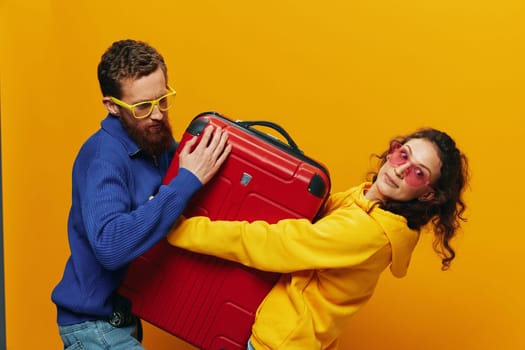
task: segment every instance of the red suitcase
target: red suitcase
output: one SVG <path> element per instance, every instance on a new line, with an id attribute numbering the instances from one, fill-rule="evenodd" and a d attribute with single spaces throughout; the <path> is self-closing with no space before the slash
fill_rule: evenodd
<path id="1" fill-rule="evenodd" d="M 188 252 L 170 245 L 165 239 L 151 250 L 133 262 L 120 289 L 120 293 L 132 300 L 132 311 L 141 318 L 201 349 L 212 350 L 245 350 L 257 307 L 278 279 L 280 275 L 247 268 L 239 264 L 208 256 Z M 195 135 L 199 135 L 208 124 L 228 130 L 232 152 L 217 175 L 193 197 L 185 211 L 185 216 L 205 215 L 215 219 L 248 220 L 263 219 L 272 223 L 284 218 L 307 218 L 314 221 L 330 191 L 330 180 L 328 172 L 323 165 L 304 155 L 287 133 L 279 126 L 270 122 L 235 122 L 214 112 L 208 112 L 196 116 L 186 130 L 165 178 L 165 184 L 176 176 L 178 168 L 178 153 L 186 141 Z M 253 127 L 258 125 L 271 128 L 286 138 L 286 143 Z"/>

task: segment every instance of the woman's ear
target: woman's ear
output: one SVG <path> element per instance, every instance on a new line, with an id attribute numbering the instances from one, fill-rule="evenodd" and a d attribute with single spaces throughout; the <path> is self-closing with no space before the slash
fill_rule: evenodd
<path id="1" fill-rule="evenodd" d="M 418 200 L 423 202 L 433 200 L 435 196 L 435 191 L 433 190 L 431 190 L 418 197 Z"/>
<path id="2" fill-rule="evenodd" d="M 117 116 L 119 116 L 119 110 L 117 105 L 108 97 L 103 97 L 102 101 L 104 105 L 110 114 Z"/>

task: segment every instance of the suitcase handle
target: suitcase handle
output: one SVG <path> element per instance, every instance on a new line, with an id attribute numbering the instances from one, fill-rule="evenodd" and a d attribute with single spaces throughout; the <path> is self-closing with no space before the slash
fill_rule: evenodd
<path id="1" fill-rule="evenodd" d="M 297 145 L 291 137 L 282 127 L 275 123 L 268 121 L 236 121 L 237 124 L 241 126 L 255 131 L 265 137 L 273 137 L 270 135 L 262 133 L 251 127 L 256 126 L 263 126 L 271 128 L 278 132 L 285 138 L 288 143 L 289 148 L 298 153 L 303 154 L 303 151 L 299 149 Z"/>

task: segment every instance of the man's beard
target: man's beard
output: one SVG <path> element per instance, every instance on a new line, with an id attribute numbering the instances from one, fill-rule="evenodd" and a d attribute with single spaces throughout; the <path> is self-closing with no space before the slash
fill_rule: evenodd
<path id="1" fill-rule="evenodd" d="M 128 118 L 120 116 L 121 122 L 132 138 L 138 145 L 142 151 L 152 156 L 157 156 L 164 152 L 169 150 L 172 147 L 173 139 L 171 126 L 166 115 L 162 120 L 158 121 L 154 120 L 153 123 L 147 123 L 148 127 L 144 124 L 135 122 L 135 120 L 131 121 Z M 149 127 L 152 126 L 159 126 L 159 130 L 153 130 Z"/>

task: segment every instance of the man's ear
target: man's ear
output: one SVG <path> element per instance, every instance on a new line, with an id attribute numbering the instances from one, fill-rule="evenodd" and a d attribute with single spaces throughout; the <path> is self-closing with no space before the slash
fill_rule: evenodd
<path id="1" fill-rule="evenodd" d="M 435 191 L 431 190 L 418 197 L 418 200 L 423 202 L 433 200 L 435 196 Z"/>
<path id="2" fill-rule="evenodd" d="M 108 97 L 103 97 L 102 101 L 104 105 L 110 114 L 117 116 L 119 116 L 119 109 L 117 105 Z"/>

